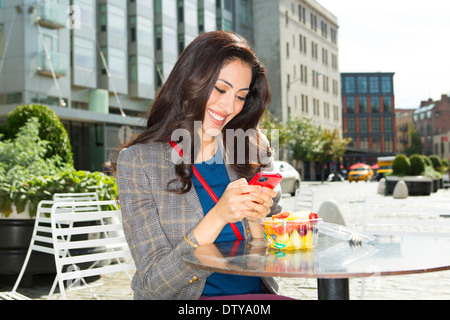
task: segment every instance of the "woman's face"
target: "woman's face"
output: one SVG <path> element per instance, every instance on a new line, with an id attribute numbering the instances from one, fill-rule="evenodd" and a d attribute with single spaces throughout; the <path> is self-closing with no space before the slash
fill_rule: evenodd
<path id="1" fill-rule="evenodd" d="M 204 119 L 202 125 L 203 133 L 210 137 L 214 137 L 218 135 L 229 121 L 233 119 L 236 115 L 240 113 L 244 105 L 249 89 L 252 78 L 252 71 L 250 66 L 240 60 L 234 60 L 222 68 L 215 85 L 207 102 Z"/>

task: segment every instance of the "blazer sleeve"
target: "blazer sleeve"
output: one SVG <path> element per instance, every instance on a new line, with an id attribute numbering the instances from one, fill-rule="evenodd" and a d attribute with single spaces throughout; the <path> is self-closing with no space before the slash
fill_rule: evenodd
<path id="1" fill-rule="evenodd" d="M 123 217 L 124 232 L 137 268 L 132 284 L 136 299 L 197 299 L 201 294 L 207 277 L 212 272 L 189 267 L 181 261 L 182 252 L 194 249 L 186 242 L 182 235 L 180 241 L 174 244 L 169 242 L 161 225 L 158 210 L 151 187 L 151 182 L 146 172 L 142 157 L 130 148 L 121 151 L 118 158 L 117 171 L 117 182 L 119 194 L 119 199 Z M 196 241 L 191 230 L 187 235 L 191 241 Z M 146 157 L 145 162 L 152 161 Z"/>

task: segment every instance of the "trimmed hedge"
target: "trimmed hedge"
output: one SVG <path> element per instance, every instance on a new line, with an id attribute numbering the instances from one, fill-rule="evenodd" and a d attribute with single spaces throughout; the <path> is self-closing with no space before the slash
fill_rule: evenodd
<path id="1" fill-rule="evenodd" d="M 50 148 L 44 156 L 44 159 L 59 155 L 64 163 L 69 164 L 73 164 L 73 155 L 69 137 L 64 125 L 60 122 L 59 118 L 54 111 L 47 106 L 41 105 L 23 105 L 10 112 L 1 130 L 0 130 L 4 135 L 3 139 L 14 139 L 18 133 L 20 128 L 24 126 L 31 117 L 36 117 L 40 123 L 39 138 L 50 143 Z"/>
<path id="2" fill-rule="evenodd" d="M 410 156 L 411 169 L 410 174 L 413 175 L 423 175 L 423 174 L 425 170 L 425 164 L 424 157 L 420 155 L 416 154 L 414 154 Z"/>
<path id="3" fill-rule="evenodd" d="M 392 167 L 393 173 L 391 174 L 398 176 L 402 176 L 409 175 L 411 168 L 410 160 L 405 155 L 401 154 L 400 154 L 395 157 Z"/>

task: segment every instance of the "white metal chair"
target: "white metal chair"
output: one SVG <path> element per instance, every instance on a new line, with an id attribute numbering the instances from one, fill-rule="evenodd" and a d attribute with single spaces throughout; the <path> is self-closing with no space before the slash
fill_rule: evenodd
<path id="1" fill-rule="evenodd" d="M 314 189 L 310 188 L 303 188 L 301 187 L 297 189 L 295 193 L 294 208 L 295 211 L 302 210 L 313 210 L 314 198 Z"/>
<path id="2" fill-rule="evenodd" d="M 94 204 L 101 206 L 101 210 L 95 209 L 80 212 L 81 208 L 92 207 L 93 201 L 85 202 L 55 202 L 51 210 L 51 222 L 56 269 L 61 298 L 66 299 L 66 287 L 77 287 L 84 278 L 88 277 L 121 272 L 125 272 L 131 281 L 131 276 L 127 272 L 136 270 L 126 241 L 123 235 L 119 209 L 115 208 L 115 201 L 99 201 Z M 97 294 L 88 287 L 89 291 L 97 298 Z M 115 209 L 106 211 L 106 206 Z M 86 248 L 90 249 L 86 253 Z M 110 264 L 111 260 L 115 264 Z"/>
<path id="3" fill-rule="evenodd" d="M 45 253 L 53 255 L 53 241 L 51 233 L 50 219 L 51 207 L 55 201 L 99 201 L 98 194 L 95 192 L 90 192 L 88 193 L 55 193 L 53 196 L 53 201 L 44 200 L 39 203 L 36 215 L 34 228 L 28 251 L 20 272 L 11 292 L 0 292 L 0 299 L 18 299 L 20 300 L 29 298 L 17 292 L 17 290 L 21 282 L 29 262 L 29 260 L 33 251 L 38 252 Z M 57 282 L 56 283 L 56 277 L 48 296 L 48 300 L 51 298 Z M 80 210 L 85 210 L 85 208 L 80 208 Z"/>
<path id="4" fill-rule="evenodd" d="M 409 199 L 370 199 L 365 201 L 362 211 L 362 217 L 363 231 L 374 235 L 401 236 L 406 236 L 410 235 L 419 236 L 450 237 L 450 200 L 432 199 L 427 198 Z M 365 292 L 365 279 L 361 278 L 361 298 L 363 300 Z"/>

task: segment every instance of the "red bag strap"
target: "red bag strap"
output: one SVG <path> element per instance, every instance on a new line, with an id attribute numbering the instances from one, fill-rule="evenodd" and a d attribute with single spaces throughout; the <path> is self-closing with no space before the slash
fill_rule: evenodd
<path id="1" fill-rule="evenodd" d="M 216 203 L 217 203 L 219 199 L 218 198 L 214 192 L 208 184 L 203 178 L 196 168 L 193 164 L 192 167 L 193 173 L 205 189 L 210 196 L 214 201 Z M 243 238 L 236 224 L 234 223 L 230 223 L 230 226 L 235 234 L 238 240 L 243 240 Z M 179 154 L 181 158 L 183 155 L 183 150 L 174 142 L 169 140 L 169 143 Z"/>

